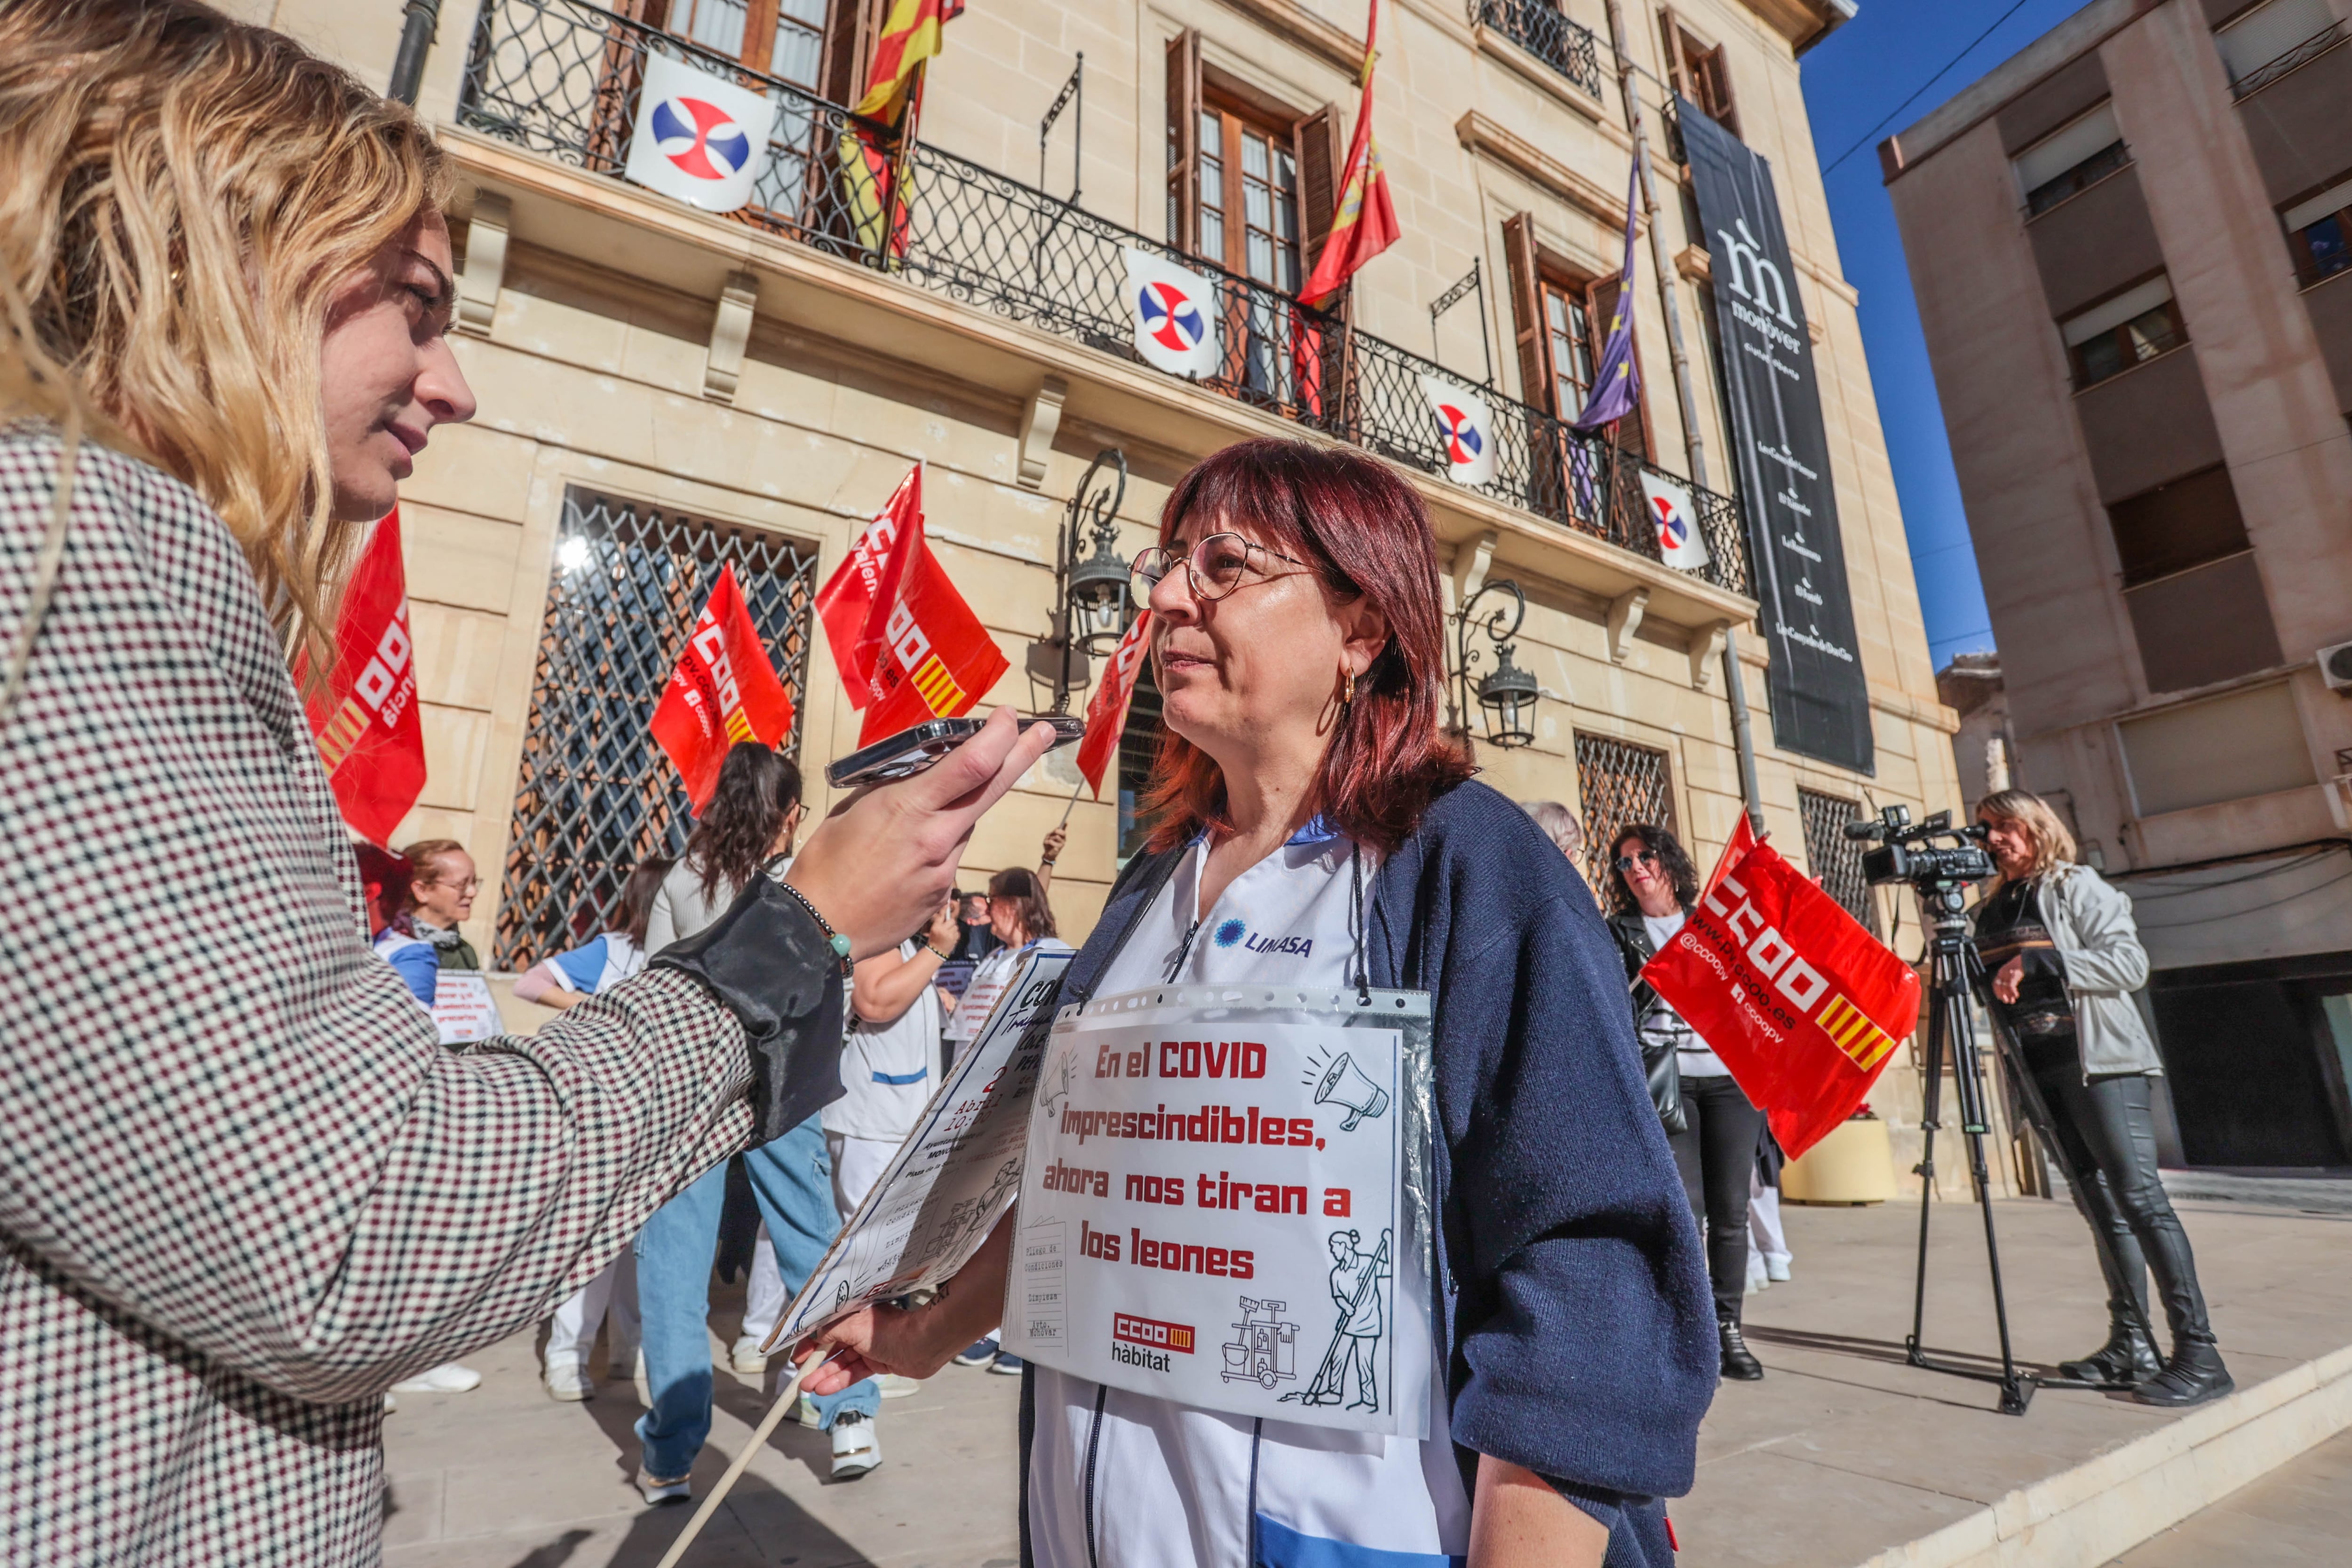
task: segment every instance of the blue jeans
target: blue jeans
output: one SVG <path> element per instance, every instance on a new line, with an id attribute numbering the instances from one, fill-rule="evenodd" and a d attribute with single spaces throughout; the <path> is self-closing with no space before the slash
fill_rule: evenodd
<path id="1" fill-rule="evenodd" d="M 708 1332 L 709 1288 L 724 1198 L 724 1165 L 705 1174 L 650 1217 L 635 1241 L 642 1339 L 651 1407 L 636 1423 L 646 1471 L 663 1479 L 688 1475 L 711 1427 L 712 1369 Z M 786 1288 L 796 1292 L 817 1266 L 839 1227 L 824 1135 L 814 1116 L 782 1137 L 744 1154 L 748 1172 Z M 814 1401 L 827 1428 L 843 1410 L 857 1410 L 871 1418 L 879 1411 L 879 1386 L 870 1379 Z"/>

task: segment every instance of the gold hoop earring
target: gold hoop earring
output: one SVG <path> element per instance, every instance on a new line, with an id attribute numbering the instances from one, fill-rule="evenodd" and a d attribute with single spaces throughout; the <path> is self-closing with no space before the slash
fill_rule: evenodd
<path id="1" fill-rule="evenodd" d="M 1351 669 L 1345 672 L 1345 683 L 1342 699 L 1343 706 L 1351 704 L 1356 691 L 1357 675 Z"/>

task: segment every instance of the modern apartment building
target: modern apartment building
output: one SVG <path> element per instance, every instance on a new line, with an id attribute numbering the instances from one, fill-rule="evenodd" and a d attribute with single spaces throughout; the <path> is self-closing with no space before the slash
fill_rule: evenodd
<path id="1" fill-rule="evenodd" d="M 883 6 L 869 0 L 446 0 L 418 101 L 460 168 L 461 360 L 482 402 L 475 423 L 437 433 L 402 502 L 431 779 L 411 829 L 466 841 L 486 871 L 473 939 L 499 967 L 519 966 L 593 915 L 635 857 L 682 838 L 682 799 L 644 727 L 716 566 L 731 562 L 796 703 L 796 746 L 821 798 L 821 764 L 854 747 L 857 723 L 811 613 L 812 594 L 914 461 L 926 463 L 929 543 L 1013 665 L 990 701 L 1048 702 L 1027 650 L 1054 629 L 1058 534 L 1083 472 L 1115 447 L 1128 474 L 1113 552 L 1149 543 L 1158 505 L 1187 465 L 1233 440 L 1268 434 L 1351 442 L 1401 466 L 1431 507 L 1454 603 L 1507 578 L 1527 601 L 1509 658 L 1540 687 L 1525 747 L 1478 747 L 1488 779 L 1515 797 L 1566 800 L 1598 825 L 1662 819 L 1711 859 L 1742 807 L 1721 649 L 1738 634 L 1766 822 L 1859 911 L 1870 908 L 1840 823 L 1889 801 L 1927 811 L 1957 803 L 1952 766 L 1848 285 L 1843 281 L 1797 79 L 1796 52 L 1852 10 L 1836 0 L 1624 4 L 1622 21 L 1638 68 L 1710 483 L 1696 484 L 1647 235 L 1633 305 L 1645 393 L 1614 442 L 1571 434 L 1616 303 L 1633 141 L 1602 0 L 1391 0 L 1381 16 L 1377 129 L 1404 238 L 1363 271 L 1341 312 L 1300 307 L 1357 110 L 1365 0 L 978 0 L 947 26 L 906 166 L 903 239 L 884 256 L 849 213 L 835 156 Z M 1872 748 L 1869 772 L 1775 746 L 1769 664 L 1706 320 L 1711 257 L 1686 211 L 1664 104 L 1677 88 L 1771 162 L 1792 265 L 1790 309 L 1813 352 Z M 729 74 L 778 105 L 753 205 L 728 217 L 701 213 L 622 179 L 646 59 L 657 54 Z M 1176 258 L 1213 281 L 1223 352 L 1215 374 L 1181 381 L 1139 361 L 1122 283 L 1122 248 Z M 1132 796 L 1157 727 L 1150 689 L 1139 694 L 1116 799 L 1080 796 L 1053 889 L 1065 936 L 1084 936 L 1134 834 Z M 396 0 L 246 0 L 244 10 L 383 80 L 402 22 Z M 964 880 L 1032 859 L 1079 781 L 1060 753 L 982 829 Z M 1491 411 L 1498 463 L 1490 482 L 1453 483 L 1423 376 L 1475 391 Z M 1664 565 L 1642 476 L 1685 487 L 1710 559 L 1695 571 Z M 1475 685 L 1498 666 L 1485 619 L 1507 593 L 1475 603 L 1468 729 L 1486 735 Z M 1084 55 L 1083 93 L 1041 141 L 1040 122 Z"/>
<path id="2" fill-rule="evenodd" d="M 1882 163 L 1906 250 L 1995 632 L 2022 785 L 2053 799 L 2071 818 L 2089 860 L 2133 893 L 2156 974 L 2148 994 L 2168 1067 L 2181 1152 L 2194 1165 L 2303 1166 L 2352 1165 L 2352 653 L 2334 653 L 2352 633 L 2352 59 L 2344 0 L 2096 0 L 1932 115 L 1882 144 Z"/>

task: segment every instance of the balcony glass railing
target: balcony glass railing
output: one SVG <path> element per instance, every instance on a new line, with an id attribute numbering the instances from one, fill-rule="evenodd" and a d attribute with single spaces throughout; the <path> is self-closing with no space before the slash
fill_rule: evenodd
<path id="1" fill-rule="evenodd" d="M 1561 15 L 1557 0 L 1472 0 L 1473 19 L 1507 37 L 1596 99 L 1601 96 L 1601 82 L 1595 35 Z"/>
<path id="2" fill-rule="evenodd" d="M 886 132 L 797 88 L 583 0 L 487 0 L 480 13 L 457 116 L 460 124 L 590 172 L 614 176 L 625 166 L 644 58 L 657 52 L 732 78 L 778 102 L 769 164 L 740 221 L 1124 360 L 1136 361 L 1122 247 L 1167 257 L 1209 278 L 1216 291 L 1223 360 L 1199 385 L 1426 472 L 1444 472 L 1444 447 L 1421 376 L 1460 380 L 1436 364 L 1271 288 L 1168 247 L 1045 193 L 930 146 L 897 147 Z M 1654 560 L 1662 554 L 1641 478 L 1646 470 L 1689 491 L 1712 561 L 1696 574 L 1721 588 L 1749 592 L 1748 556 L 1736 503 L 1567 426 L 1545 413 L 1490 391 L 1479 393 L 1494 415 L 1497 465 L 1483 494 Z M 866 183 L 844 179 L 838 152 L 845 136 L 858 136 L 906 171 L 902 203 L 885 219 Z"/>

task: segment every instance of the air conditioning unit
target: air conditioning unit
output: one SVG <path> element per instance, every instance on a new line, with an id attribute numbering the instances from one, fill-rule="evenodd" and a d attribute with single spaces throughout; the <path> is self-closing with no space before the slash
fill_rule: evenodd
<path id="1" fill-rule="evenodd" d="M 2338 692 L 2352 695 L 2352 641 L 2318 649 L 2315 656 L 2318 666 L 2328 687 Z"/>

